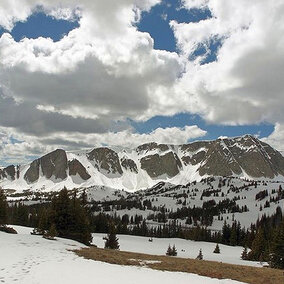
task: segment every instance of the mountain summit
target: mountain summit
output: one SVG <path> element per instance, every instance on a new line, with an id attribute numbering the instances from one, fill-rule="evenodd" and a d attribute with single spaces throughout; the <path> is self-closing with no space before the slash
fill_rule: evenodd
<path id="1" fill-rule="evenodd" d="M 111 147 L 104 147 L 96 148 L 90 151 L 84 151 L 73 153 L 58 149 L 38 159 L 27 165 L 19 166 L 10 166 L 0 170 L 0 186 L 6 189 L 24 190 L 31 189 L 42 189 L 53 190 L 60 189 L 64 186 L 71 188 L 87 187 L 95 185 L 105 186 L 133 191 L 149 187 L 161 181 L 166 181 L 175 184 L 185 184 L 191 181 L 200 179 L 207 176 L 233 176 L 253 178 L 284 179 L 284 157 L 277 151 L 267 144 L 252 136 L 247 135 L 242 137 L 219 139 L 212 141 L 200 141 L 182 145 L 171 145 L 152 143 L 143 144 L 132 150 L 115 150 Z"/>

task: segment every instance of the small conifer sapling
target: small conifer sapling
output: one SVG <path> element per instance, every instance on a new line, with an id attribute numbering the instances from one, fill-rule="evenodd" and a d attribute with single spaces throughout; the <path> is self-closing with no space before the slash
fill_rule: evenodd
<path id="1" fill-rule="evenodd" d="M 242 253 L 241 258 L 241 259 L 246 260 L 248 259 L 248 254 L 247 247 L 245 247 Z"/>
<path id="2" fill-rule="evenodd" d="M 172 249 L 170 245 L 170 243 L 166 252 L 166 253 L 167 256 L 171 256 L 172 254 Z"/>
<path id="3" fill-rule="evenodd" d="M 203 256 L 202 251 L 200 248 L 199 253 L 196 259 L 201 260 L 203 260 Z"/>
<path id="4" fill-rule="evenodd" d="M 213 253 L 220 254 L 220 249 L 218 244 L 216 244 L 216 246 L 213 252 Z"/>

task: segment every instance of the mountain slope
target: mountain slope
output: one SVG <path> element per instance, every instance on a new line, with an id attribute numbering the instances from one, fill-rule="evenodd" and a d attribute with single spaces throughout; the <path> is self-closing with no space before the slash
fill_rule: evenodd
<path id="1" fill-rule="evenodd" d="M 58 149 L 34 161 L 30 164 L 22 166 L 10 166 L 0 171 L 0 186 L 6 189 L 24 190 L 31 189 L 43 189 L 54 190 L 61 189 L 64 185 L 68 188 L 88 187 L 94 185 L 101 185 L 131 191 L 150 187 L 161 181 L 166 181 L 175 184 L 186 184 L 194 180 L 199 180 L 203 177 L 210 176 L 233 176 L 254 178 L 283 179 L 284 173 L 284 157 L 277 151 L 267 144 L 250 135 L 240 137 L 221 139 L 210 141 L 200 141 L 183 145 L 169 145 L 153 143 L 144 144 L 134 149 L 125 149 L 119 150 L 112 148 L 104 147 L 96 148 L 92 150 L 73 153 Z"/>

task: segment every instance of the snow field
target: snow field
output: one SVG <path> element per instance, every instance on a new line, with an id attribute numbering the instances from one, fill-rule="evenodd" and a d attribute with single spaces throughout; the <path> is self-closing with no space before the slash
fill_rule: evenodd
<path id="1" fill-rule="evenodd" d="M 32 284 L 66 284 L 89 283 L 108 284 L 112 283 L 125 284 L 132 284 L 157 283 L 170 284 L 175 283 L 184 284 L 188 283 L 201 284 L 236 284 L 241 282 L 230 280 L 219 280 L 186 273 L 157 271 L 142 267 L 123 266 L 115 265 L 84 259 L 79 257 L 70 250 L 78 249 L 84 246 L 72 240 L 58 238 L 56 241 L 48 241 L 39 236 L 33 236 L 29 234 L 32 229 L 14 226 L 18 231 L 19 235 L 12 235 L 0 232 L 0 249 L 1 253 L 0 262 L 0 283 L 11 284 L 9 283 Z"/>

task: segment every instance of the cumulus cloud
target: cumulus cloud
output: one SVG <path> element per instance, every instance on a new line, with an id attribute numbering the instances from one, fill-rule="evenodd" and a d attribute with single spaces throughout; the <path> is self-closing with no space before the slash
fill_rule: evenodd
<path id="1" fill-rule="evenodd" d="M 276 149 L 284 154 L 284 125 L 279 123 L 276 123 L 274 130 L 271 135 L 270 135 L 267 137 L 261 140 L 267 143 Z"/>
<path id="2" fill-rule="evenodd" d="M 139 134 L 134 132 L 130 129 L 117 132 L 108 132 L 100 134 L 96 133 L 85 135 L 79 132 L 58 132 L 47 137 L 39 137 L 35 139 L 33 136 L 17 134 L 11 135 L 11 129 L 0 129 L 0 163 L 7 164 L 11 163 L 15 164 L 28 162 L 33 158 L 44 154 L 54 150 L 57 148 L 62 148 L 66 150 L 82 149 L 83 148 L 89 149 L 101 146 L 113 146 L 133 148 L 139 145 L 146 143 L 153 142 L 171 144 L 182 144 L 186 143 L 191 139 L 199 138 L 207 134 L 206 132 L 195 125 L 193 126 L 187 126 L 183 128 L 174 127 L 170 128 L 158 128 L 150 133 L 144 134 Z"/>
<path id="3" fill-rule="evenodd" d="M 23 39 L 19 42 L 15 41 L 9 33 L 3 34 L 0 39 L 0 125 L 15 136 L 22 136 L 21 143 L 5 143 L 1 155 L 7 157 L 9 152 L 13 157 L 20 152 L 35 156 L 39 151 L 48 150 L 48 143 L 54 147 L 63 145 L 77 147 L 90 146 L 112 138 L 129 136 L 138 142 L 139 138 L 128 131 L 134 131 L 127 122 L 127 118 L 136 119 L 146 119 L 157 113 L 152 102 L 160 88 L 168 89 L 172 87 L 184 67 L 183 60 L 175 53 L 153 50 L 153 40 L 148 33 L 139 32 L 134 24 L 139 20 L 142 11 L 149 11 L 153 5 L 159 4 L 161 0 L 122 0 L 114 1 L 84 0 L 79 2 L 71 0 L 17 0 L 13 1 L 0 1 L 0 25 L 10 31 L 16 22 L 26 20 L 35 10 L 40 10 L 58 19 L 73 20 L 79 18 L 79 28 L 73 30 L 60 41 L 56 42 L 49 38 Z"/>
<path id="4" fill-rule="evenodd" d="M 178 145 L 187 143 L 191 139 L 199 138 L 200 137 L 205 136 L 207 132 L 199 128 L 199 127 L 195 125 L 193 126 L 186 126 L 183 128 L 174 127 L 168 128 L 158 128 L 151 132 L 152 133 L 142 134 L 132 133 L 128 131 L 124 131 L 116 133 L 108 133 L 104 138 L 105 143 L 111 145 L 124 146 L 132 148 L 139 145 L 143 143 L 155 142 L 159 143 L 172 144 Z"/>
<path id="5" fill-rule="evenodd" d="M 173 115 L 180 112 L 188 112 L 200 115 L 210 123 L 231 124 L 250 124 L 265 121 L 276 124 L 275 133 L 270 139 L 277 136 L 283 123 L 284 57 L 284 24 L 283 20 L 284 4 L 282 0 L 238 0 L 183 0 L 182 4 L 187 9 L 210 9 L 213 17 L 196 23 L 179 23 L 173 20 L 170 24 L 174 32 L 180 53 L 173 53 L 153 49 L 154 41 L 148 33 L 139 32 L 134 24 L 139 21 L 142 11 L 148 11 L 162 0 L 81 0 L 3 0 L 0 4 L 0 25 L 10 32 L 17 21 L 24 21 L 38 9 L 58 19 L 79 20 L 79 26 L 58 42 L 46 38 L 26 39 L 16 42 L 8 32 L 0 36 L 0 125 L 2 136 L 0 134 L 0 158 L 25 152 L 32 156 L 61 146 L 70 149 L 92 146 L 96 144 L 121 141 L 129 146 L 151 141 L 163 142 L 176 144 L 191 138 L 203 136 L 204 132 L 199 127 L 159 129 L 149 134 L 138 135 L 128 123 L 128 118 L 136 120 L 146 120 L 156 115 Z M 217 61 L 202 65 L 203 57 L 198 57 L 193 61 L 188 59 L 201 44 L 207 47 L 212 39 L 222 40 L 222 45 L 217 52 Z"/>
<path id="6" fill-rule="evenodd" d="M 200 44 L 209 45 L 210 40 L 218 38 L 222 41 L 222 46 L 217 52 L 217 61 L 203 65 L 199 64 L 203 58 L 198 58 L 193 62 L 188 62 L 187 71 L 180 82 L 180 89 L 187 93 L 188 104 L 197 109 L 207 121 L 214 123 L 235 124 L 257 123 L 261 121 L 268 121 L 274 123 L 278 121 L 284 121 L 282 111 L 284 107 L 283 95 L 284 83 L 282 79 L 284 75 L 284 51 L 282 47 L 284 40 L 284 23 L 283 19 L 284 7 L 284 2 L 277 0 L 266 1 L 262 0 L 248 1 L 242 0 L 238 1 L 216 0 L 201 1 L 183 0 L 185 8 L 203 8 L 205 3 L 212 13 L 212 18 L 195 23 L 183 23 L 171 22 L 181 53 L 186 57 L 190 56 Z"/>
<path id="7" fill-rule="evenodd" d="M 183 6 L 190 10 L 190 9 L 197 8 L 203 8 L 207 7 L 209 0 L 183 0 L 181 1 L 183 5 Z"/>
<path id="8" fill-rule="evenodd" d="M 142 1 L 138 6 L 132 1 L 106 1 L 82 1 L 82 15 L 79 28 L 72 31 L 59 42 L 54 42 L 50 39 L 43 38 L 33 39 L 24 39 L 20 42 L 16 42 L 9 34 L 4 34 L 0 40 L 0 80 L 4 94 L 18 100 L 22 100 L 45 107 L 53 108 L 62 114 L 69 112 L 72 116 L 72 109 L 76 109 L 75 117 L 79 116 L 92 118 L 102 114 L 111 113 L 111 120 L 130 118 L 146 118 L 145 113 L 150 107 L 152 115 L 158 112 L 150 106 L 152 99 L 154 99 L 159 88 L 169 88 L 175 83 L 176 79 L 183 70 L 183 63 L 177 54 L 153 49 L 153 41 L 149 34 L 139 32 L 132 24 L 135 18 L 135 9 L 143 9 L 147 10 L 158 1 Z M 46 5 L 49 10 L 54 1 L 39 2 L 35 1 L 29 1 Z M 95 30 L 93 23 L 94 18 L 99 21 L 99 29 Z M 67 4 L 72 6 L 73 1 L 62 1 L 62 5 Z M 110 33 L 106 28 L 105 21 L 109 22 Z"/>

